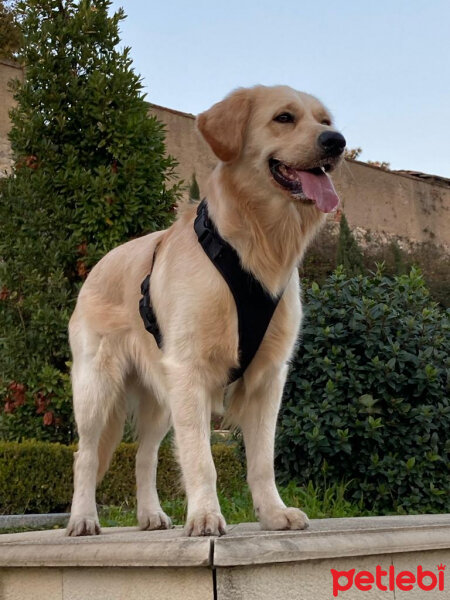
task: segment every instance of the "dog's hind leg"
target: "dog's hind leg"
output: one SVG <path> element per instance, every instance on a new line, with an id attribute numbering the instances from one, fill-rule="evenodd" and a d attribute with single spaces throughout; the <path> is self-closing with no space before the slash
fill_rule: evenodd
<path id="1" fill-rule="evenodd" d="M 70 520 L 66 531 L 67 535 L 75 536 L 100 534 L 95 498 L 96 480 L 109 461 L 105 454 L 106 447 L 100 444 L 101 438 L 117 441 L 117 422 L 114 427 L 116 431 L 112 436 L 106 427 L 114 423 L 114 416 L 120 405 L 120 401 L 123 397 L 122 375 L 123 369 L 114 353 L 110 349 L 106 340 L 88 331 L 70 332 L 73 355 L 72 382 L 75 418 L 79 437 L 78 450 L 75 454 L 74 467 L 74 492 Z M 111 442 L 106 454 L 111 455 Z M 100 464 L 99 453 L 103 463 Z"/>
<path id="2" fill-rule="evenodd" d="M 159 446 L 170 427 L 170 413 L 168 409 L 160 404 L 151 393 L 141 389 L 137 417 L 137 428 L 139 440 L 139 444 L 136 461 L 137 507 L 137 515 L 140 528 L 146 530 L 167 529 L 172 526 L 170 518 L 164 513 L 160 505 L 156 485 L 156 478 Z"/>

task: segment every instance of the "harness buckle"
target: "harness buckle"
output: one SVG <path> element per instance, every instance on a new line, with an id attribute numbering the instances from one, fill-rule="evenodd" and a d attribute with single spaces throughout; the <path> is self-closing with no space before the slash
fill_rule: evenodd
<path id="1" fill-rule="evenodd" d="M 198 239 L 200 243 L 206 240 L 207 237 L 211 235 L 211 231 L 207 228 L 206 227 L 204 223 L 203 224 L 203 229 L 198 237 Z"/>

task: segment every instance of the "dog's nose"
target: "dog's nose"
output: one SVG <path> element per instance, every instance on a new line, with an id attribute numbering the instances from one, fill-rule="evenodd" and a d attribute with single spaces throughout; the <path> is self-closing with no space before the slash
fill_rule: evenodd
<path id="1" fill-rule="evenodd" d="M 320 147 L 324 150 L 327 156 L 338 156 L 343 152 L 346 145 L 346 141 L 342 134 L 338 132 L 334 131 L 324 131 L 319 135 L 318 139 L 318 143 Z"/>

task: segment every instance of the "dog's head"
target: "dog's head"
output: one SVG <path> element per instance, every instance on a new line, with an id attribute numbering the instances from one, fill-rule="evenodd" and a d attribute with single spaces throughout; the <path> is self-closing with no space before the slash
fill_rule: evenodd
<path id="1" fill-rule="evenodd" d="M 259 86 L 249 89 L 239 89 L 197 117 L 197 124 L 199 130 L 217 157 L 243 176 L 240 180 L 257 189 L 269 189 L 271 193 L 304 205 L 315 205 L 321 212 L 330 212 L 336 208 L 339 201 L 328 174 L 342 159 L 346 142 L 343 136 L 334 128 L 331 115 L 318 99 L 314 97 L 285 86 L 268 87 Z"/>

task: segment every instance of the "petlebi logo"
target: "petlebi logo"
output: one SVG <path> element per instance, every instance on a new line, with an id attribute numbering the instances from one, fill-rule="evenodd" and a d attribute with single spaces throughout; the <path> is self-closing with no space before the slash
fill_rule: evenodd
<path id="1" fill-rule="evenodd" d="M 404 570 L 397 572 L 394 566 L 390 566 L 387 570 L 383 570 L 381 566 L 377 565 L 374 573 L 369 571 L 357 571 L 354 568 L 347 571 L 339 571 L 334 569 L 330 569 L 333 581 L 333 596 L 337 597 L 340 593 L 344 593 L 353 587 L 361 591 L 369 591 L 374 588 L 384 591 L 393 591 L 397 590 L 408 591 L 418 588 L 424 591 L 431 591 L 436 589 L 443 592 L 445 588 L 445 571 L 446 565 L 440 564 L 436 566 L 436 571 L 424 570 L 422 566 L 418 565 L 415 571 Z"/>

